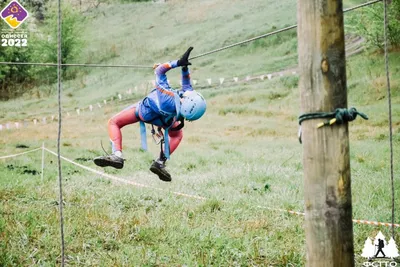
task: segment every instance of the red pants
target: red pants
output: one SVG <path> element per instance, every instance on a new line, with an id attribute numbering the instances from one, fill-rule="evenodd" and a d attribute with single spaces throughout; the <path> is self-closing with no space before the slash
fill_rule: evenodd
<path id="1" fill-rule="evenodd" d="M 108 123 L 108 131 L 111 142 L 112 142 L 113 152 L 118 151 L 122 151 L 122 139 L 121 128 L 129 124 L 135 123 L 139 121 L 135 114 L 136 109 L 136 105 L 133 105 L 125 109 L 111 118 Z M 169 142 L 170 146 L 170 154 L 172 154 L 180 143 L 183 137 L 183 133 L 182 129 L 178 131 L 169 131 L 168 135 L 170 138 Z M 176 122 L 176 124 L 172 127 L 175 127 L 180 123 Z"/>

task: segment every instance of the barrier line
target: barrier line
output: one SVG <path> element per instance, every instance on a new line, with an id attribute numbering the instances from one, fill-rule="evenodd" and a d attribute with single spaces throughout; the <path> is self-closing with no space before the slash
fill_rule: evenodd
<path id="1" fill-rule="evenodd" d="M 154 189 L 161 191 L 167 191 L 160 188 L 154 187 L 147 185 L 135 182 L 121 178 L 99 171 L 75 162 L 65 157 L 61 156 L 60 156 L 62 159 L 74 165 L 94 173 L 98 174 L 111 180 L 113 180 L 127 184 L 130 184 L 138 187 Z M 198 199 L 202 200 L 206 200 L 207 198 L 199 196 L 177 192 L 172 192 L 173 194 L 185 197 Z M 46 148 L 44 148 L 46 151 L 56 156 L 58 154 Z"/>
<path id="2" fill-rule="evenodd" d="M 400 224 L 396 224 L 381 222 L 373 221 L 359 220 L 353 219 L 353 222 L 359 224 L 374 225 L 378 226 L 395 227 L 400 227 Z"/>
<path id="3" fill-rule="evenodd" d="M 39 150 L 43 149 L 41 148 L 42 147 L 38 148 L 28 151 L 12 155 L 2 156 L 1 155 L 0 159 L 3 159 L 15 157 L 26 154 Z"/>
<path id="4" fill-rule="evenodd" d="M 135 182 L 104 173 L 83 165 L 75 162 L 65 157 L 61 156 L 62 159 L 72 164 L 89 171 L 100 175 L 109 179 L 124 183 L 133 185 L 139 187 L 159 190 L 160 191 L 167 191 L 160 188 L 154 187 L 147 185 Z M 374 225 L 378 226 L 395 227 L 400 227 L 400 224 L 395 224 L 383 222 L 372 221 L 353 219 L 352 222 L 359 224 Z M 3 159 L 15 157 L 26 154 L 31 153 L 43 149 L 56 156 L 58 154 L 44 147 L 42 148 L 38 148 L 28 151 L 16 154 L 5 156 L 0 157 L 0 159 Z M 266 206 L 257 206 L 258 208 L 270 210 L 274 211 L 285 212 L 292 214 L 301 216 L 305 216 L 305 213 L 296 211 L 265 207 Z M 178 192 L 173 191 L 172 193 L 176 195 L 191 198 L 203 200 L 207 200 L 207 198 L 199 196 Z"/>
<path id="5" fill-rule="evenodd" d="M 352 219 L 353 222 L 359 224 L 373 225 L 380 226 L 393 227 L 400 227 L 400 224 L 395 224 L 383 222 L 371 221 L 355 219 Z M 276 208 L 270 208 L 262 206 L 257 206 L 258 208 L 272 210 L 276 211 L 285 212 L 292 214 L 301 216 L 305 216 L 305 213 L 296 211 L 280 209 Z"/>
<path id="6" fill-rule="evenodd" d="M 139 187 L 153 189 L 161 191 L 168 192 L 166 190 L 159 188 L 135 182 L 114 176 L 91 168 L 75 162 L 67 158 L 60 156 L 60 158 L 74 165 L 94 173 L 98 174 L 111 180 L 113 180 L 127 184 L 133 185 Z M 362 220 L 353 219 L 352 222 L 359 224 L 374 225 L 378 226 L 395 227 L 400 227 L 400 224 L 394 224 L 381 222 Z M 301 216 L 305 216 L 305 213 L 296 211 L 281 209 L 277 208 L 273 208 L 262 206 L 256 206 L 257 208 L 288 213 Z M 184 197 L 202 200 L 208 200 L 208 198 L 184 193 L 172 191 L 173 194 Z M 43 149 L 56 156 L 58 154 L 46 148 Z"/>

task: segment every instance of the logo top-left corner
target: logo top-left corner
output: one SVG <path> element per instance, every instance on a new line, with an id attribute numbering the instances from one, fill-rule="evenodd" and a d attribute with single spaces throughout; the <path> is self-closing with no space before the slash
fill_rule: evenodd
<path id="1" fill-rule="evenodd" d="M 27 10 L 17 1 L 16 0 L 12 0 L 9 4 L 5 6 L 5 8 L 1 11 L 0 15 L 3 20 L 13 29 L 15 29 L 19 27 L 29 16 L 29 14 Z"/>

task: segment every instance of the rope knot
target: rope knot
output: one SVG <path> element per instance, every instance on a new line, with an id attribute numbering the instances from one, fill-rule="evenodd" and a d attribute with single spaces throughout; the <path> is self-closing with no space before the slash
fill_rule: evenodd
<path id="1" fill-rule="evenodd" d="M 345 122 L 349 122 L 355 120 L 358 114 L 359 115 L 363 118 L 363 119 L 368 120 L 368 116 L 365 114 L 361 112 L 358 112 L 356 108 L 352 107 L 349 109 L 341 108 L 337 108 L 335 111 L 335 120 L 337 120 L 333 123 L 341 124 Z"/>
<path id="2" fill-rule="evenodd" d="M 300 126 L 298 135 L 299 139 L 299 142 L 302 143 L 301 136 L 301 123 L 306 120 L 315 119 L 331 119 L 324 122 L 319 123 L 316 128 L 320 128 L 327 125 L 332 125 L 336 123 L 339 124 L 352 121 L 356 119 L 357 115 L 360 115 L 363 119 L 368 120 L 368 116 L 365 114 L 361 112 L 357 111 L 357 109 L 353 107 L 349 108 L 351 109 L 342 108 L 338 108 L 333 112 L 322 112 L 306 113 L 299 116 L 299 124 Z"/>

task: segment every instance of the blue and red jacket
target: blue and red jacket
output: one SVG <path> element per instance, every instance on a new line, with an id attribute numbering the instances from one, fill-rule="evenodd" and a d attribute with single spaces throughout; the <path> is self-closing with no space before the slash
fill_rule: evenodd
<path id="1" fill-rule="evenodd" d="M 175 90 L 170 87 L 166 74 L 169 70 L 177 67 L 177 59 L 160 65 L 155 69 L 156 81 L 156 88 L 151 91 L 138 105 L 138 110 L 139 116 L 142 121 L 163 127 L 167 127 L 171 125 L 175 116 L 176 120 L 179 115 L 179 107 L 175 104 L 179 102 L 184 92 L 193 90 L 190 79 L 190 73 L 188 68 L 186 71 L 182 71 L 182 90 Z"/>

